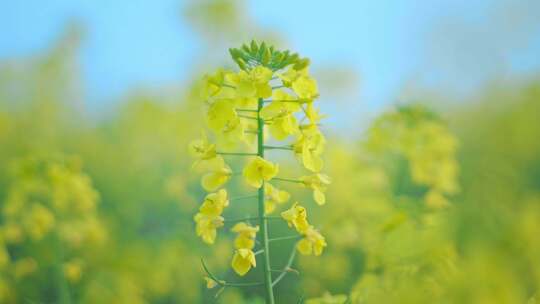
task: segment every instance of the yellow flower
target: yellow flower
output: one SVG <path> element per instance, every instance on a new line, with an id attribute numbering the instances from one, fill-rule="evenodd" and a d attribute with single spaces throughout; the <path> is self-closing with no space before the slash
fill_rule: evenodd
<path id="1" fill-rule="evenodd" d="M 245 140 L 244 125 L 239 117 L 235 117 L 227 122 L 222 131 L 219 138 L 224 146 L 230 147 L 235 145 L 239 142 Z"/>
<path id="2" fill-rule="evenodd" d="M 199 210 L 203 214 L 209 216 L 217 216 L 222 214 L 224 208 L 229 205 L 229 201 L 227 198 L 227 192 L 225 189 L 221 189 L 215 193 L 211 193 L 206 196 Z"/>
<path id="3" fill-rule="evenodd" d="M 268 181 L 277 175 L 279 170 L 279 166 L 258 156 L 250 161 L 243 170 L 243 174 L 247 183 L 251 186 L 256 188 L 260 188 L 264 181 Z"/>
<path id="4" fill-rule="evenodd" d="M 317 85 L 315 80 L 309 76 L 305 75 L 300 77 L 293 81 L 292 88 L 299 98 L 308 100 L 312 100 L 318 96 L 318 92 Z"/>
<path id="5" fill-rule="evenodd" d="M 304 255 L 309 255 L 313 254 L 316 256 L 322 255 L 323 248 L 327 246 L 325 239 L 313 226 L 309 226 L 304 233 L 304 238 L 298 242 L 297 247 L 298 251 Z"/>
<path id="6" fill-rule="evenodd" d="M 224 221 L 223 217 L 214 215 L 206 215 L 201 213 L 197 213 L 194 217 L 196 224 L 196 230 L 197 236 L 200 236 L 205 243 L 214 244 L 217 232 L 216 230 L 224 225 Z"/>
<path id="7" fill-rule="evenodd" d="M 272 70 L 262 66 L 258 66 L 249 71 L 242 70 L 236 74 L 228 74 L 226 77 L 227 81 L 236 87 L 237 98 L 266 98 L 271 96 L 272 90 L 269 82 L 272 77 Z"/>
<path id="8" fill-rule="evenodd" d="M 326 191 L 326 186 L 330 184 L 331 182 L 330 178 L 324 174 L 317 173 L 309 176 L 304 176 L 300 178 L 300 179 L 306 187 L 313 189 L 313 195 L 314 199 L 319 205 L 323 205 L 326 201 L 324 192 Z"/>
<path id="9" fill-rule="evenodd" d="M 217 282 L 213 279 L 205 276 L 204 278 L 206 282 L 206 287 L 209 289 L 211 289 L 217 286 L 218 284 L 218 282 Z"/>
<path id="10" fill-rule="evenodd" d="M 265 213 L 268 214 L 272 213 L 275 209 L 276 208 L 276 204 L 282 204 L 286 202 L 290 199 L 290 195 L 288 192 L 276 188 L 269 183 L 265 183 L 265 194 L 266 198 L 265 205 Z"/>
<path id="11" fill-rule="evenodd" d="M 301 108 L 298 102 L 294 102 L 294 97 L 281 90 L 276 90 L 273 95 L 272 102 L 261 110 L 261 117 L 266 120 L 269 120 L 269 129 L 272 136 L 278 140 L 282 140 L 293 134 L 297 133 L 299 129 L 298 123 L 294 113 L 300 110 Z M 291 100 L 291 102 L 287 102 L 286 100 Z"/>
<path id="12" fill-rule="evenodd" d="M 259 230 L 259 227 L 253 227 L 243 222 L 239 222 L 230 230 L 238 234 L 235 240 L 235 248 L 240 249 L 251 249 L 254 247 L 256 234 Z"/>
<path id="13" fill-rule="evenodd" d="M 308 103 L 305 111 L 306 115 L 306 116 L 310 122 L 310 125 L 317 125 L 324 117 L 325 119 L 325 115 L 321 115 L 319 112 L 319 110 L 314 107 L 313 103 Z"/>
<path id="14" fill-rule="evenodd" d="M 308 74 L 308 70 L 309 69 L 305 68 L 301 70 L 297 70 L 292 67 L 291 67 L 285 72 L 277 75 L 282 81 L 285 87 L 291 87 L 292 83 L 300 77 L 303 76 L 307 76 Z"/>
<path id="15" fill-rule="evenodd" d="M 82 265 L 80 261 L 78 260 L 73 260 L 68 262 L 64 263 L 63 268 L 64 276 L 71 282 L 75 283 L 79 281 L 82 275 Z"/>
<path id="16" fill-rule="evenodd" d="M 210 161 L 216 158 L 221 158 L 221 156 L 217 155 L 216 148 L 216 144 L 210 144 L 207 137 L 205 132 L 202 132 L 202 138 L 191 141 L 189 145 L 189 151 L 192 156 L 198 160 L 194 165 L 194 166 L 200 161 Z"/>
<path id="17" fill-rule="evenodd" d="M 250 267 L 256 267 L 256 260 L 255 255 L 253 251 L 249 249 L 237 249 L 234 254 L 231 265 L 234 270 L 238 275 L 243 276 L 252 268 Z"/>
<path id="18" fill-rule="evenodd" d="M 219 69 L 215 74 L 211 75 L 205 75 L 203 79 L 202 89 L 201 93 L 201 97 L 205 100 L 218 94 L 221 90 L 224 79 L 224 77 L 226 73 L 224 70 Z"/>
<path id="19" fill-rule="evenodd" d="M 309 225 L 307 218 L 307 212 L 305 208 L 301 206 L 296 202 L 291 208 L 281 213 L 282 218 L 288 223 L 289 227 L 294 226 L 296 230 L 300 233 L 302 233 L 308 229 Z"/>
<path id="20" fill-rule="evenodd" d="M 215 132 L 219 133 L 224 129 L 234 120 L 238 118 L 236 112 L 234 108 L 233 100 L 227 99 L 221 99 L 214 102 L 210 107 L 207 113 L 207 120 L 209 128 Z"/>
<path id="21" fill-rule="evenodd" d="M 323 161 L 320 156 L 323 152 L 326 141 L 325 137 L 320 131 L 315 129 L 305 131 L 293 145 L 293 149 L 295 154 L 299 160 L 303 163 L 304 167 L 309 170 L 314 172 L 318 172 L 322 169 L 323 165 Z"/>
<path id="22" fill-rule="evenodd" d="M 54 227 L 55 223 L 55 218 L 53 213 L 48 209 L 42 205 L 37 203 L 33 204 L 29 212 L 28 217 L 25 218 L 25 225 L 29 235 L 32 239 L 36 240 L 40 240 Z"/>
<path id="23" fill-rule="evenodd" d="M 214 191 L 218 189 L 228 181 L 232 175 L 232 171 L 230 167 L 223 163 L 221 167 L 214 168 L 211 172 L 203 176 L 201 182 L 203 188 L 207 191 Z"/>

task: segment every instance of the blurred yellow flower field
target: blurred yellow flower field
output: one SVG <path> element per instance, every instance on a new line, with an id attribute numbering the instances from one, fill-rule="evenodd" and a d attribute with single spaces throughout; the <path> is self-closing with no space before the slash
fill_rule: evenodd
<path id="1" fill-rule="evenodd" d="M 475 89 L 468 102 L 452 102 L 453 96 L 443 88 L 414 99 L 393 104 L 372 115 L 358 118 L 357 126 L 332 125 L 363 104 L 349 102 L 333 108 L 331 76 L 320 63 L 303 58 L 272 33 L 260 32 L 261 41 L 231 49 L 246 24 L 232 22 L 238 18 L 246 19 L 237 1 L 192 1 L 184 12 L 205 44 L 195 61 L 204 63 L 188 73 L 187 79 L 170 90 L 132 90 L 97 119 L 85 108 L 80 87 L 84 82 L 77 68 L 80 37 L 69 31 L 49 50 L 16 62 L 0 61 L 0 303 L 304 303 L 308 304 L 421 303 L 536 303 L 540 301 L 540 77 L 508 77 Z"/>

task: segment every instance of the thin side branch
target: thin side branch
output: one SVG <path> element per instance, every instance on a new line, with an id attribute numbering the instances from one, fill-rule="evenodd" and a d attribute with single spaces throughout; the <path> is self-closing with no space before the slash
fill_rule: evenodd
<path id="1" fill-rule="evenodd" d="M 264 145 L 265 149 L 274 150 L 292 150 L 294 149 L 290 146 L 265 146 Z"/>
<path id="2" fill-rule="evenodd" d="M 272 238 L 269 239 L 269 242 L 273 242 L 287 240 L 294 240 L 303 238 L 303 236 L 299 235 L 291 235 L 293 236 L 288 236 Z"/>
<path id="3" fill-rule="evenodd" d="M 258 286 L 263 284 L 261 282 L 245 283 L 233 283 L 218 279 L 215 275 L 211 272 L 210 271 L 205 263 L 203 258 L 201 258 L 201 261 L 203 268 L 209 277 L 220 286 L 225 287 L 237 287 Z"/>
<path id="4" fill-rule="evenodd" d="M 293 262 L 296 254 L 296 242 L 292 249 L 292 251 L 287 262 L 287 263 L 283 269 L 283 271 L 272 283 L 272 287 L 273 287 L 281 281 L 286 275 L 286 274 L 290 272 L 291 271 L 288 271 L 292 265 Z"/>
<path id="5" fill-rule="evenodd" d="M 258 155 L 256 153 L 252 153 L 236 152 L 216 152 L 216 154 L 223 155 L 246 156 L 254 156 Z"/>
<path id="6" fill-rule="evenodd" d="M 304 183 L 303 181 L 298 179 L 283 178 L 277 177 L 275 177 L 271 180 L 283 181 L 287 182 L 300 183 Z"/>

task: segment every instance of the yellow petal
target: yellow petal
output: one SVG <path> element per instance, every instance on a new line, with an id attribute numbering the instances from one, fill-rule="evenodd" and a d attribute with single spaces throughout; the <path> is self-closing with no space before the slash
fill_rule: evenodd
<path id="1" fill-rule="evenodd" d="M 229 176 L 221 174 L 217 172 L 213 172 L 207 174 L 202 177 L 201 183 L 202 187 L 207 191 L 215 191 L 228 181 L 229 177 Z"/>
<path id="2" fill-rule="evenodd" d="M 326 201 L 324 193 L 318 189 L 314 189 L 313 195 L 315 202 L 319 205 L 324 205 Z"/>
<path id="3" fill-rule="evenodd" d="M 243 276 L 250 270 L 252 266 L 255 267 L 256 263 L 254 254 L 251 250 L 245 249 L 238 249 L 235 253 L 232 260 L 231 265 L 233 269 L 238 275 Z"/>
<path id="4" fill-rule="evenodd" d="M 313 247 L 311 242 L 310 242 L 305 238 L 298 242 L 297 247 L 298 251 L 303 255 L 311 255 L 313 250 Z"/>

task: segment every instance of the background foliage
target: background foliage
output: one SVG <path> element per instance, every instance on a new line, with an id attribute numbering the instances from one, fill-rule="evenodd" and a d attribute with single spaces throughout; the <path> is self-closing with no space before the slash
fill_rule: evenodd
<path id="1" fill-rule="evenodd" d="M 259 32 L 257 38 L 284 45 L 278 34 L 256 26 L 235 0 L 192 2 L 183 12 L 205 45 L 196 59 L 199 65 L 185 85 L 160 91 L 135 91 L 98 119 L 90 118 L 80 95 L 81 81 L 78 69 L 78 47 L 81 37 L 76 28 L 69 30 L 48 52 L 18 61 L 0 63 L 0 303 L 262 303 L 260 289 L 228 289 L 215 300 L 215 291 L 206 289 L 199 260 L 202 255 L 216 271 L 229 269 L 230 255 L 215 252 L 231 253 L 230 240 L 222 239 L 211 249 L 195 237 L 192 217 L 204 194 L 196 175 L 190 174 L 191 161 L 185 146 L 200 134 L 202 113 L 196 81 L 207 67 L 233 65 L 223 57 L 231 41 L 244 41 L 241 29 L 250 26 Z M 393 107 L 357 130 L 328 130 L 329 150 L 325 155 L 328 172 L 333 179 L 325 206 L 315 207 L 308 191 L 289 190 L 312 205 L 310 217 L 320 225 L 329 245 L 321 258 L 302 257 L 295 265 L 301 276 L 289 275 L 276 291 L 277 303 L 293 303 L 303 296 L 307 303 L 343 303 L 348 299 L 354 303 L 536 303 L 540 295 L 540 241 L 540 123 L 540 79 L 504 80 L 481 89 L 469 103 L 449 103 L 443 92 L 425 94 L 420 101 Z M 276 249 L 275 265 L 284 264 L 290 243 Z M 348 75 L 349 71 L 323 67 L 324 75 Z M 333 83 L 332 89 L 343 94 L 348 87 Z M 272 231 L 285 232 L 285 225 L 276 224 Z M 232 213 L 242 216 L 246 208 L 234 208 Z M 230 271 L 223 276 L 236 279 Z M 239 192 L 246 186 L 238 182 Z"/>

